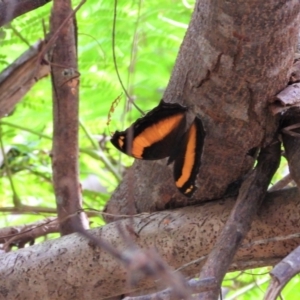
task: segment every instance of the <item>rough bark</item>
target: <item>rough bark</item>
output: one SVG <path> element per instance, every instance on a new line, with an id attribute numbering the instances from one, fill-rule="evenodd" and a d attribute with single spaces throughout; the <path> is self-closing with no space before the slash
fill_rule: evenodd
<path id="1" fill-rule="evenodd" d="M 2 26 L 8 23 L 14 19 L 15 18 L 28 12 L 46 4 L 47 3 L 51 1 L 52 0 L 2 0 L 0 3 L 0 26 Z"/>
<path id="2" fill-rule="evenodd" d="M 125 269 L 107 253 L 99 248 L 91 246 L 87 241 L 76 234 L 72 234 L 56 240 L 50 241 L 0 256 L 0 299 L 16 299 L 18 295 L 22 295 L 22 299 L 102 299 L 136 290 L 146 289 L 155 285 L 153 281 L 143 279 L 136 288 L 130 288 L 126 283 L 128 278 Z M 192 276 L 198 273 L 203 260 L 184 266 L 192 261 L 200 258 L 209 253 L 225 223 L 236 200 L 232 199 L 204 203 L 194 207 L 190 207 L 150 214 L 144 214 L 134 217 L 133 221 L 135 234 L 131 237 L 143 248 L 155 247 L 164 259 L 174 268 L 184 267 L 181 270 L 184 275 Z M 274 264 L 285 256 L 299 244 L 298 229 L 300 225 L 299 215 L 300 197 L 296 189 L 288 189 L 283 191 L 273 192 L 268 195 L 252 225 L 251 229 L 238 252 L 230 269 L 243 269 Z M 126 241 L 122 240 L 114 222 L 101 228 L 92 231 L 96 236 L 100 236 L 118 249 L 126 249 Z M 129 220 L 122 220 L 121 224 L 126 224 Z"/>
<path id="3" fill-rule="evenodd" d="M 202 162 L 198 177 L 198 189 L 190 203 L 222 197 L 230 184 L 242 178 L 253 165 L 255 148 L 268 144 L 273 136 L 277 125 L 277 119 L 269 112 L 268 105 L 276 94 L 286 86 L 290 76 L 290 70 L 293 62 L 299 27 L 300 2 L 296 0 L 264 1 L 245 1 L 201 0 L 196 3 L 194 13 L 179 53 L 172 76 L 164 96 L 166 102 L 179 102 L 190 107 L 190 110 L 202 119 L 206 132 Z M 113 196 L 107 207 L 107 212 L 127 214 L 131 198 L 135 203 L 136 212 L 151 211 L 162 209 L 171 205 L 181 206 L 187 204 L 187 199 L 179 194 L 174 184 L 172 176 L 172 168 L 167 168 L 165 161 L 152 162 L 136 161 Z"/>
<path id="4" fill-rule="evenodd" d="M 81 189 L 80 189 L 78 165 L 78 129 L 79 125 L 78 114 L 78 105 L 79 101 L 78 97 L 79 75 L 77 68 L 77 61 L 75 16 L 69 17 L 72 13 L 71 2 L 63 0 L 55 0 L 51 18 L 51 29 L 52 35 L 56 34 L 57 38 L 54 46 L 52 50 L 51 61 L 51 68 L 53 95 L 53 115 L 54 121 L 52 159 L 53 175 L 53 181 L 61 232 L 63 235 L 75 232 L 74 227 L 75 223 L 83 228 L 88 226 L 83 213 L 76 213 L 82 208 Z M 68 20 L 63 29 L 60 24 Z"/>
<path id="5" fill-rule="evenodd" d="M 20 56 L 20 57 L 4 70 L 0 73 L 0 117 L 4 117 L 12 112 L 15 106 L 31 88 L 37 81 L 46 76 L 50 73 L 50 66 L 43 61 L 39 55 L 41 50 L 44 46 L 44 42 L 40 42 L 34 45 Z"/>

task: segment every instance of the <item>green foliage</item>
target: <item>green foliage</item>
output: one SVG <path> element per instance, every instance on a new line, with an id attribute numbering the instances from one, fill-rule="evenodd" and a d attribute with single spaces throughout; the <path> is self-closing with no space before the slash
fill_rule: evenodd
<path id="1" fill-rule="evenodd" d="M 223 281 L 222 287 L 224 290 L 226 295 L 225 299 L 228 300 L 236 300 L 234 299 L 242 300 L 263 299 L 268 287 L 271 279 L 269 272 L 273 269 L 269 267 L 267 268 L 261 268 L 254 270 L 250 270 L 242 272 L 234 272 L 228 273 Z M 282 299 L 295 300 L 299 299 L 299 294 L 294 292 L 300 289 L 299 288 L 300 277 L 298 274 L 286 285 L 281 294 Z"/>
<path id="2" fill-rule="evenodd" d="M 122 176 L 123 170 L 120 166 L 120 154 L 109 143 L 110 136 L 116 129 L 120 130 L 128 125 L 130 121 L 140 117 L 140 113 L 125 102 L 125 94 L 118 79 L 112 51 L 113 39 L 114 1 L 98 1 L 92 0 L 85 3 L 77 13 L 78 41 L 78 55 L 80 79 L 80 168 L 80 177 L 83 188 L 84 208 L 101 210 Z M 192 6 L 186 7 L 181 1 L 130 1 L 120 0 L 118 2 L 114 36 L 116 63 L 123 84 L 130 95 L 142 110 L 150 110 L 159 102 L 169 79 L 179 47 L 185 33 L 192 11 Z M 12 207 L 19 202 L 24 205 L 43 207 L 51 207 L 55 210 L 55 199 L 51 181 L 52 175 L 50 154 L 52 145 L 52 105 L 51 82 L 49 77 L 38 82 L 17 106 L 12 114 L 1 121 L 1 139 L 5 149 L 7 165 L 2 161 L 0 172 L 0 207 Z M 0 71 L 4 69 L 32 45 L 45 36 L 43 28 L 49 29 L 49 20 L 52 2 L 18 18 L 10 24 L 2 28 L 0 34 Z M 12 217 L 8 215 L 0 221 L 0 226 L 28 223 L 37 220 L 36 216 L 20 214 Z M 113 102 L 121 94 L 121 100 L 117 108 L 111 115 L 111 123 L 107 125 L 108 116 Z M 132 159 L 122 156 L 122 165 L 131 165 Z M 92 222 L 98 225 L 103 223 L 101 217 Z M 91 184 L 98 192 L 90 189 Z M 80 2 L 76 0 L 74 7 Z"/>

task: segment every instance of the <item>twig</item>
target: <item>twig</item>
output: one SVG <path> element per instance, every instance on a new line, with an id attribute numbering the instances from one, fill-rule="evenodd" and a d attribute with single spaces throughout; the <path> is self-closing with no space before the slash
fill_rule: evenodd
<path id="1" fill-rule="evenodd" d="M 96 143 L 92 136 L 86 127 L 87 126 L 84 126 L 83 122 L 79 120 L 79 125 L 82 129 L 88 139 L 92 145 L 95 151 L 97 151 L 97 159 L 100 159 L 111 173 L 115 176 L 115 177 L 119 182 L 121 179 L 121 177 L 117 171 L 111 163 L 107 158 L 106 155 L 103 155 L 102 150 L 99 146 L 98 143 Z M 81 148 L 80 151 L 82 150 Z"/>
<path id="2" fill-rule="evenodd" d="M 44 5 L 51 1 L 52 0 L 15 0 L 11 1 L 0 1 L 0 27 L 8 23 L 17 17 Z"/>
<path id="3" fill-rule="evenodd" d="M 133 36 L 131 45 L 130 54 L 130 59 L 129 66 L 128 71 L 129 69 L 127 80 L 127 84 L 128 88 L 131 87 L 130 82 L 132 78 L 131 74 L 135 75 L 134 74 L 135 66 L 137 58 L 138 38 L 138 31 L 139 25 L 141 18 L 141 10 L 143 1 L 141 0 L 138 1 L 137 17 L 136 22 L 134 27 L 134 31 L 132 35 Z M 129 92 L 131 95 L 133 92 L 132 88 Z"/>
<path id="4" fill-rule="evenodd" d="M 2 127 L 0 125 L 0 151 L 3 157 L 4 165 L 7 175 L 10 185 L 13 195 L 13 203 L 16 208 L 22 207 L 21 206 L 22 204 L 15 187 L 14 183 L 10 169 L 7 158 L 5 150 L 3 143 Z"/>
<path id="5" fill-rule="evenodd" d="M 135 107 L 141 114 L 144 114 L 142 110 L 140 110 L 138 106 L 135 103 L 127 91 L 124 85 L 121 77 L 119 71 L 117 63 L 115 48 L 116 38 L 115 39 L 116 28 L 117 10 L 117 6 L 118 0 L 114 0 L 114 12 L 113 19 L 112 38 L 112 48 L 113 60 L 117 76 L 122 88 L 128 99 Z"/>
<path id="6" fill-rule="evenodd" d="M 272 277 L 272 280 L 265 295 L 265 300 L 275 300 L 283 288 L 293 276 L 300 272 L 300 247 L 298 247 L 279 263 L 278 263 L 270 273 Z"/>
<path id="7" fill-rule="evenodd" d="M 53 45 L 62 29 L 66 27 L 67 23 L 74 17 L 76 13 L 82 6 L 86 1 L 87 0 L 81 0 L 77 7 L 72 10 L 71 8 L 70 11 L 71 11 L 64 19 L 53 33 L 50 38 L 45 45 L 39 54 L 39 60 L 41 60 Z"/>
<path id="8" fill-rule="evenodd" d="M 24 37 L 23 36 L 15 27 L 10 24 L 9 28 L 11 28 L 14 34 L 23 42 L 30 48 L 31 46 L 28 40 Z"/>
<path id="9" fill-rule="evenodd" d="M 263 278 L 259 280 L 257 281 L 259 282 L 253 282 L 243 287 L 238 290 L 233 294 L 228 297 L 226 297 L 226 300 L 231 300 L 240 299 L 241 296 L 248 291 L 252 290 L 253 288 L 261 285 L 271 280 L 269 279 L 271 278 Z"/>
<path id="10" fill-rule="evenodd" d="M 39 60 L 39 52 L 45 45 L 44 41 L 41 41 L 33 45 L 0 73 L 0 117 L 5 116 L 12 112 L 16 104 L 18 103 L 37 81 L 48 75 L 50 72 L 50 67 Z"/>
<path id="11" fill-rule="evenodd" d="M 104 154 L 100 151 L 95 151 L 83 148 L 79 148 L 80 152 L 88 155 L 93 158 L 98 160 L 104 163 L 106 167 L 110 170 L 117 180 L 120 181 L 121 179 L 119 173 L 115 170 L 113 166 Z M 39 136 L 37 137 L 44 138 L 52 141 L 52 137 L 50 136 L 34 130 L 30 128 L 22 126 L 18 124 L 13 123 L 1 120 L 0 121 L 0 125 L 5 125 L 25 131 L 33 134 Z M 80 124 L 83 130 L 85 131 L 85 130 L 82 124 Z"/>
<path id="12" fill-rule="evenodd" d="M 208 291 L 216 286 L 216 282 L 215 282 L 214 278 L 209 278 L 200 280 L 193 279 L 189 280 L 187 284 L 193 293 L 198 293 Z M 156 293 L 145 295 L 133 297 L 125 297 L 124 300 L 172 300 L 172 294 L 173 292 L 171 288 L 169 288 L 162 291 Z"/>
<path id="13" fill-rule="evenodd" d="M 52 140 L 52 136 L 51 138 L 50 136 L 34 130 L 30 128 L 22 126 L 22 125 L 17 124 L 5 121 L 1 119 L 0 121 L 0 125 L 4 125 L 8 126 L 25 131 L 33 134 L 39 136 L 37 137 L 48 139 L 48 140 Z"/>
<path id="14" fill-rule="evenodd" d="M 282 127 L 284 128 L 282 138 L 289 166 L 291 176 L 296 183 L 299 190 L 300 184 L 300 155 L 299 151 L 300 141 L 299 137 L 300 130 L 299 126 L 300 120 L 300 108 L 294 108 L 288 110 L 282 118 Z M 271 300 L 276 299 L 282 289 L 292 277 L 296 274 L 300 272 L 300 247 L 298 247 L 285 258 L 272 270 L 271 274 L 273 278 L 265 297 L 266 300 Z M 296 132 L 290 132 L 293 128 Z"/>
<path id="15" fill-rule="evenodd" d="M 277 182 L 270 188 L 269 188 L 268 192 L 271 192 L 279 190 L 285 188 L 289 183 L 293 181 L 293 180 L 290 174 L 288 174 L 285 176 Z"/>
<path id="16" fill-rule="evenodd" d="M 52 217 L 52 218 L 43 219 L 43 220 L 22 226 L 11 227 L 9 228 L 0 229 L 0 242 L 4 242 L 3 249 L 5 252 L 9 252 L 14 244 L 19 248 L 23 248 L 27 242 L 33 242 L 36 238 L 47 235 L 47 234 L 52 233 L 59 232 L 59 224 L 57 218 Z M 4 234 L 9 231 L 13 233 L 6 235 Z"/>
<path id="17" fill-rule="evenodd" d="M 286 156 L 288 163 L 291 176 L 296 183 L 299 189 L 300 187 L 300 153 L 299 148 L 300 150 L 300 140 L 299 136 L 295 136 L 291 135 L 291 131 L 287 132 L 283 132 L 282 137 L 283 145 L 285 150 Z M 289 109 L 282 117 L 282 128 L 290 128 L 294 129 L 293 133 L 299 135 L 300 135 L 300 130 L 299 126 L 300 120 L 300 108 Z"/>
<path id="18" fill-rule="evenodd" d="M 284 236 L 275 236 L 273 237 L 260 240 L 253 241 L 249 243 L 246 244 L 242 244 L 240 248 L 246 248 L 248 249 L 254 246 L 258 245 L 262 245 L 274 242 L 284 241 L 289 240 L 300 238 L 300 232 L 292 234 L 291 234 Z"/>
<path id="19" fill-rule="evenodd" d="M 276 142 L 262 149 L 258 158 L 258 163 L 255 169 L 251 172 L 243 183 L 240 190 L 237 201 L 226 223 L 224 228 L 208 258 L 200 274 L 200 279 L 208 277 L 215 277 L 218 285 L 220 285 L 240 244 L 247 233 L 250 229 L 252 221 L 257 212 L 262 200 L 266 193 L 267 189 L 272 177 L 279 166 L 280 156 L 280 142 Z M 200 299 L 218 299 L 219 287 L 210 292 L 201 294 Z"/>
<path id="20" fill-rule="evenodd" d="M 57 212 L 55 208 L 53 208 L 34 206 L 22 205 L 18 207 L 0 207 L 0 212 L 6 213 L 19 214 L 56 214 Z"/>
<path id="21" fill-rule="evenodd" d="M 43 207 L 37 206 L 22 205 L 18 208 L 14 207 L 0 207 L 0 212 L 4 213 L 19 214 L 28 214 L 39 215 L 52 214 L 56 215 L 58 213 L 57 212 L 56 208 Z M 106 213 L 97 212 L 93 210 L 89 209 L 82 209 L 74 213 L 79 213 L 84 212 L 89 217 L 94 217 L 105 214 Z M 120 216 L 123 217 L 125 216 Z"/>

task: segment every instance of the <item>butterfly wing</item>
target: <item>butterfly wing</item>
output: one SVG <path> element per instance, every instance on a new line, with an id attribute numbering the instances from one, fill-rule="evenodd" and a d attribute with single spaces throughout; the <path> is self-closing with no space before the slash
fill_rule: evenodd
<path id="1" fill-rule="evenodd" d="M 144 116 L 132 124 L 129 128 L 124 131 L 120 132 L 117 131 L 113 136 L 111 140 L 112 144 L 118 149 L 124 153 L 139 159 L 152 160 L 161 159 L 170 156 L 173 147 L 177 144 L 184 133 L 186 122 L 186 118 L 185 114 L 187 109 L 179 104 L 175 103 L 166 103 L 161 101 L 159 105 Z"/>
<path id="2" fill-rule="evenodd" d="M 191 197 L 196 189 L 195 181 L 201 164 L 201 157 L 204 143 L 205 133 L 202 123 L 200 119 L 196 117 L 188 131 L 184 134 L 180 148 L 177 152 L 174 164 L 174 175 L 175 183 L 178 189 L 187 197 Z"/>

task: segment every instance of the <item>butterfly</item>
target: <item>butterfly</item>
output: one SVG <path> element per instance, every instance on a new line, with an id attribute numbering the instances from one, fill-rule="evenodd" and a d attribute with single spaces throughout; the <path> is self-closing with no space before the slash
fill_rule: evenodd
<path id="1" fill-rule="evenodd" d="M 169 157 L 167 164 L 174 162 L 174 176 L 175 184 L 181 193 L 187 197 L 191 197 L 196 189 L 195 181 L 200 167 L 205 135 L 205 131 L 201 121 L 197 116 L 193 121 L 187 130 L 187 108 L 177 103 L 167 103 L 162 100 L 158 106 L 136 121 L 128 128 L 124 131 L 116 131 L 112 137 L 111 141 L 114 146 L 122 152 L 137 159 L 150 160 L 157 160 Z"/>

